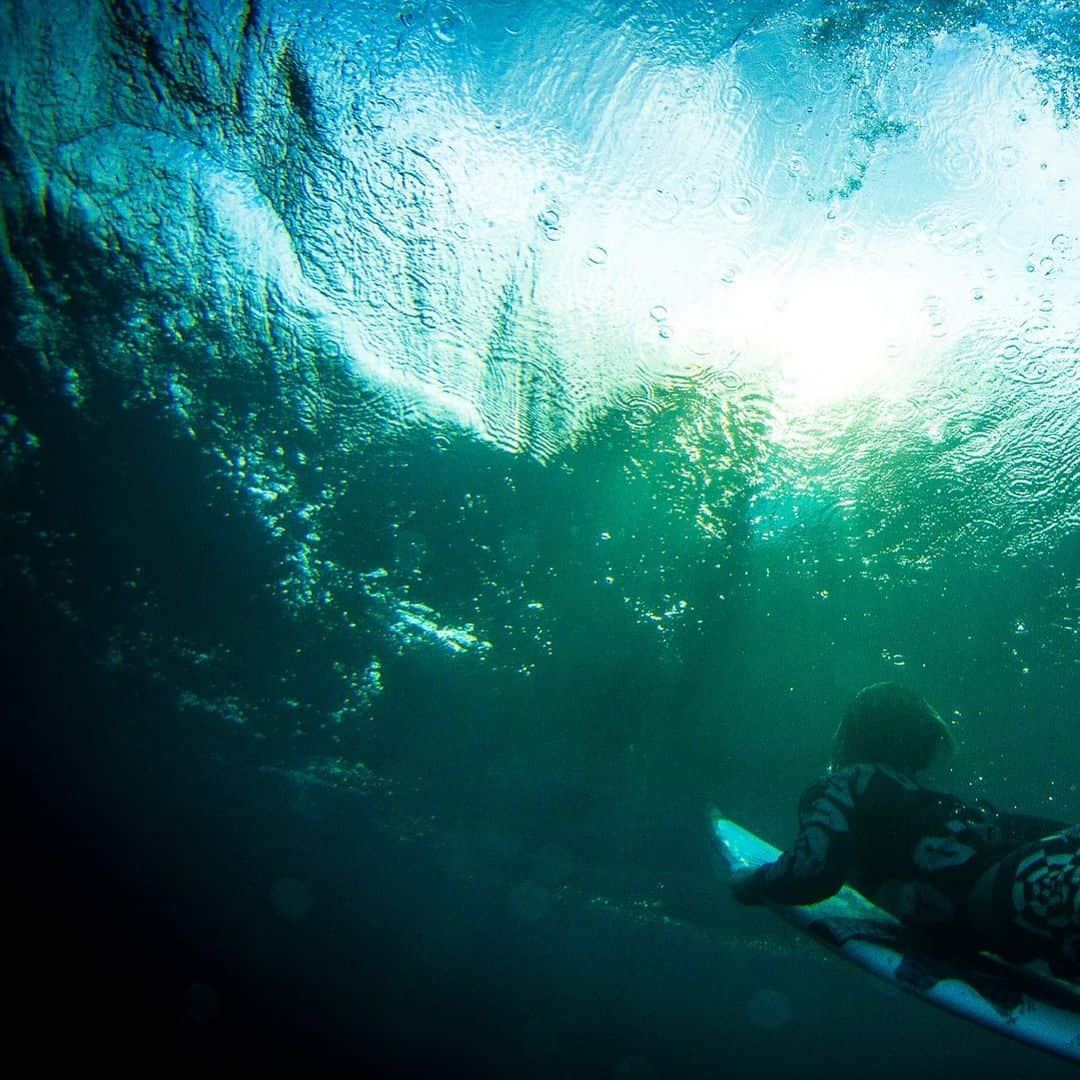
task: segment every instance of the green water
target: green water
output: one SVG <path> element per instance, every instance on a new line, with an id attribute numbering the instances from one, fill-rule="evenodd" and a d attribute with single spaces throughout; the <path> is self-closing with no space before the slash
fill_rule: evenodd
<path id="1" fill-rule="evenodd" d="M 25 3 L 0 3 L 2 257 L 0 433 L 9 779 L 19 824 L 14 889 L 28 954 L 15 975 L 23 1013 L 46 1017 L 57 1061 L 93 1057 L 122 1069 L 355 1068 L 409 1075 L 666 1076 L 1064 1075 L 1065 1066 L 870 985 L 761 913 L 737 909 L 715 877 L 703 820 L 707 800 L 779 844 L 791 838 L 797 794 L 820 772 L 842 707 L 864 683 L 894 678 L 922 692 L 954 725 L 961 749 L 943 784 L 1001 805 L 1076 821 L 1080 455 L 1075 14 L 1065 5 L 1023 3 L 634 5 L 207 3 L 75 5 L 65 21 Z"/>

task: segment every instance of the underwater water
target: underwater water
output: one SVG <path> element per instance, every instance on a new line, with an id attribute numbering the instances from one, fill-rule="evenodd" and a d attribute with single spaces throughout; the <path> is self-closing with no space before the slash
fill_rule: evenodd
<path id="1" fill-rule="evenodd" d="M 797 793 L 821 771 L 840 710 L 862 684 L 894 678 L 922 692 L 955 722 L 961 750 L 943 784 L 1003 806 L 1078 821 L 1080 658 L 1080 12 L 1066 0 L 809 0 L 805 2 L 161 0 L 0 0 L 0 453 L 7 776 L 15 838 L 9 883 L 16 1019 L 38 1061 L 187 1076 L 218 1068 L 537 1077 L 1067 1075 L 1069 1066 L 874 984 L 764 913 L 737 907 L 715 876 L 704 823 L 707 801 L 779 844 L 791 838 Z"/>

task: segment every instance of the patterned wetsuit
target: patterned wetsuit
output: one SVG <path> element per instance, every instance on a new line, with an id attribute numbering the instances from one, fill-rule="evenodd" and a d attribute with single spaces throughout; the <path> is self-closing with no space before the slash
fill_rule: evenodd
<path id="1" fill-rule="evenodd" d="M 846 882 L 909 925 L 923 926 L 962 947 L 987 948 L 1016 961 L 1044 957 L 1060 975 L 1080 977 L 1080 830 L 1049 819 L 1002 813 L 980 800 L 973 803 L 925 787 L 883 765 L 859 764 L 837 771 L 810 786 L 799 801 L 799 836 L 782 856 L 736 884 L 736 897 L 744 903 L 808 904 L 830 896 Z"/>

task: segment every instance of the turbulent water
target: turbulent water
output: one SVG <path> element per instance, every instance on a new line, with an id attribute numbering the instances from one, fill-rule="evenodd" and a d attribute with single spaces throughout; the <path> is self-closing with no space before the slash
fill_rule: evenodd
<path id="1" fill-rule="evenodd" d="M 1005 804 L 1077 820 L 1080 564 L 1080 14 L 1065 0 L 637 2 L 326 3 L 297 0 L 0 0 L 0 341 L 0 442 L 10 781 L 23 809 L 21 896 L 40 943 L 21 974 L 28 1002 L 49 994 L 58 1031 L 78 1022 L 83 1044 L 134 1066 L 134 1029 L 150 1034 L 162 1067 L 254 1062 L 543 1076 L 946 1074 L 1064 1075 L 1064 1067 L 909 1002 L 884 998 L 728 898 L 712 878 L 701 809 L 709 798 L 779 843 L 788 839 L 797 792 L 821 767 L 840 709 L 863 683 L 894 677 L 923 692 L 954 720 L 963 749 L 947 782 Z"/>

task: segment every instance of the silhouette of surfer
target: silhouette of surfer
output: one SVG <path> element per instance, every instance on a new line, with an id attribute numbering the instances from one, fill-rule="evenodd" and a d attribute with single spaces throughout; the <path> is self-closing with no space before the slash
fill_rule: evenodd
<path id="1" fill-rule="evenodd" d="M 948 726 L 921 696 L 894 683 L 877 683 L 861 690 L 847 709 L 835 734 L 830 771 L 804 791 L 799 803 L 799 832 L 792 846 L 773 863 L 734 874 L 731 888 L 739 903 L 809 904 L 825 899 L 846 883 L 909 926 L 918 927 L 949 948 L 988 950 L 1014 962 L 1044 959 L 1057 976 L 1080 981 L 1080 827 L 1041 817 L 1000 812 L 981 799 L 966 801 L 923 784 L 922 775 L 951 756 L 956 745 Z"/>

